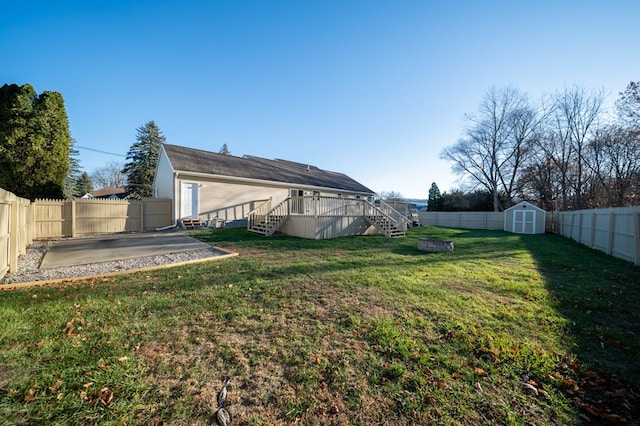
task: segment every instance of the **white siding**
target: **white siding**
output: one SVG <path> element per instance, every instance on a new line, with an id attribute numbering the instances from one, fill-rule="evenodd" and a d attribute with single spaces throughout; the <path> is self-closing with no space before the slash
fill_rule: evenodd
<path id="1" fill-rule="evenodd" d="M 154 182 L 154 197 L 159 198 L 167 198 L 174 199 L 173 173 L 173 168 L 164 150 L 162 149 L 160 154 Z"/>

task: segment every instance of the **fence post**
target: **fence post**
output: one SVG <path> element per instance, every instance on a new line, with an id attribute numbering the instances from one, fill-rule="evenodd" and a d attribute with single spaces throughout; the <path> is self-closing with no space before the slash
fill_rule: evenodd
<path id="1" fill-rule="evenodd" d="M 571 215 L 570 225 L 569 236 L 572 239 L 576 240 L 574 236 L 574 227 L 575 217 L 575 213 L 572 212 Z"/>
<path id="2" fill-rule="evenodd" d="M 591 216 L 591 220 L 590 239 L 590 248 L 594 248 L 595 246 L 595 241 L 596 221 L 596 214 L 592 212 Z"/>
<path id="3" fill-rule="evenodd" d="M 583 222 L 583 220 L 584 213 L 580 211 L 578 218 L 578 230 L 577 241 L 581 243 L 582 243 Z"/>
<path id="4" fill-rule="evenodd" d="M 18 248 L 18 232 L 19 228 L 18 219 L 18 201 L 10 201 L 9 236 L 9 267 L 8 272 L 14 272 L 17 270 Z"/>
<path id="5" fill-rule="evenodd" d="M 140 215 L 140 232 L 144 232 L 144 209 L 143 204 L 144 204 L 142 200 L 140 200 L 140 207 L 139 211 Z"/>
<path id="6" fill-rule="evenodd" d="M 559 234 L 563 236 L 564 236 L 563 231 L 564 233 L 564 222 L 565 216 L 563 212 L 558 212 L 558 218 Z"/>
<path id="7" fill-rule="evenodd" d="M 635 260 L 634 264 L 637 266 L 640 266 L 640 213 L 636 210 L 633 214 L 633 224 L 635 244 L 635 257 L 634 255 Z"/>
<path id="8" fill-rule="evenodd" d="M 71 230 L 70 228 L 71 237 L 74 237 L 76 233 L 76 207 L 75 200 L 71 200 L 71 209 L 70 214 Z"/>
<path id="9" fill-rule="evenodd" d="M 610 211 L 609 216 L 608 236 L 608 240 L 607 255 L 611 255 L 613 250 L 614 236 L 615 217 L 615 213 Z"/>

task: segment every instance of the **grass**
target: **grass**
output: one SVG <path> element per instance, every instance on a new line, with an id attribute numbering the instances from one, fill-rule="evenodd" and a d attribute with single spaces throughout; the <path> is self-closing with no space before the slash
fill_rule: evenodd
<path id="1" fill-rule="evenodd" d="M 55 287 L 0 293 L 0 424 L 212 424 L 216 395 L 225 377 L 231 377 L 227 406 L 237 425 L 325 424 L 572 424 L 640 421 L 638 353 L 640 349 L 640 269 L 555 235 L 526 236 L 497 232 L 426 227 L 413 229 L 401 240 L 373 236 L 317 241 L 281 236 L 266 238 L 238 229 L 194 233 L 200 240 L 241 253 L 235 258 Z M 434 237 L 454 240 L 455 253 L 427 253 L 416 250 L 419 237 Z"/>

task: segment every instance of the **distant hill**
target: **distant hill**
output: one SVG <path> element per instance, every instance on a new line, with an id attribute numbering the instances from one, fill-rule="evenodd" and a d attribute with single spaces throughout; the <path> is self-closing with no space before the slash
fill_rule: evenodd
<path id="1" fill-rule="evenodd" d="M 427 206 L 429 200 L 425 199 L 402 198 L 402 200 L 410 204 L 414 205 L 416 209 L 420 209 Z"/>

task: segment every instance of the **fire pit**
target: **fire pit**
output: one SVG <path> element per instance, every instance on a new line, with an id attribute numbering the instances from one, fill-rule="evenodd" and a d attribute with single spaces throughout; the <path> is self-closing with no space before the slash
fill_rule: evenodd
<path id="1" fill-rule="evenodd" d="M 434 238 L 420 238 L 418 244 L 418 249 L 422 251 L 433 252 L 454 252 L 454 241 L 443 240 Z"/>

